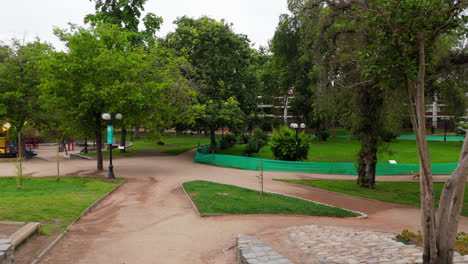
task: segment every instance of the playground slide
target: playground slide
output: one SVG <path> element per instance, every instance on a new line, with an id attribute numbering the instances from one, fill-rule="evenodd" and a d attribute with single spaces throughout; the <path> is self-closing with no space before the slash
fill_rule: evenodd
<path id="1" fill-rule="evenodd" d="M 6 150 L 5 147 L 6 146 L 5 141 L 6 139 L 4 137 L 0 137 L 0 153 L 4 154 Z"/>

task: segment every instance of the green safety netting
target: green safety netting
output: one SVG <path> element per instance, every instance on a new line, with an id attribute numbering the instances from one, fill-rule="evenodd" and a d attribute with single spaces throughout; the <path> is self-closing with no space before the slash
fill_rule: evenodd
<path id="1" fill-rule="evenodd" d="M 426 135 L 426 140 L 429 141 L 444 141 L 444 136 L 442 135 L 436 135 L 438 136 L 432 135 Z M 455 142 L 460 141 L 464 141 L 465 137 L 466 136 L 446 136 L 446 141 L 453 141 Z M 396 139 L 405 140 L 415 140 L 415 135 L 413 134 L 407 134 L 405 135 L 401 135 Z M 342 138 L 346 138 L 350 136 L 348 135 L 337 135 L 337 137 Z"/>
<path id="2" fill-rule="evenodd" d="M 231 168 L 236 168 L 248 170 L 259 170 L 261 161 L 263 161 L 263 171 L 295 172 L 325 174 L 356 175 L 356 171 L 355 164 L 350 162 L 297 162 L 255 158 L 251 157 L 236 156 L 216 154 L 207 154 L 209 146 L 201 146 L 197 152 L 195 158 L 195 162 L 214 165 Z M 411 174 L 419 171 L 419 164 L 377 164 L 376 175 L 392 175 Z M 432 164 L 432 172 L 435 174 L 451 174 L 459 163 L 446 163 L 444 164 Z"/>

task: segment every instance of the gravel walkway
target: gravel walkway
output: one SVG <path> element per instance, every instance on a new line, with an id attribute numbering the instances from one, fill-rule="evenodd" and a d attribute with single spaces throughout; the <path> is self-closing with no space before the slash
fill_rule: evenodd
<path id="1" fill-rule="evenodd" d="M 329 264 L 358 264 L 362 263 L 371 264 L 407 264 L 422 263 L 422 249 L 413 245 L 406 245 L 395 240 L 395 234 L 343 227 L 308 225 L 310 226 L 292 227 L 288 228 L 290 238 L 306 255 L 310 257 L 310 263 L 315 263 L 318 259 L 318 263 Z M 454 263 L 468 263 L 468 255 L 464 257 L 458 254 L 454 259 Z"/>

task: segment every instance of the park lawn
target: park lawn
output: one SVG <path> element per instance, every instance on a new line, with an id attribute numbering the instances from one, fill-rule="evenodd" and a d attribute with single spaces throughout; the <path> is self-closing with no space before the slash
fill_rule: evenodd
<path id="1" fill-rule="evenodd" d="M 133 147 L 127 148 L 125 153 L 121 153 L 118 149 L 113 150 L 113 157 L 118 157 L 151 156 L 159 154 L 157 153 L 162 153 L 170 155 L 177 155 L 188 150 L 195 148 L 199 145 L 204 145 L 209 144 L 209 137 L 201 135 L 183 135 L 167 134 L 163 139 L 164 145 L 160 145 L 155 141 L 147 139 L 141 139 L 132 141 Z M 103 156 L 108 157 L 109 155 L 109 151 L 103 151 Z M 94 156 L 97 154 L 95 152 L 91 152 L 85 155 Z"/>
<path id="2" fill-rule="evenodd" d="M 401 182 L 377 182 L 375 189 L 360 188 L 355 181 L 323 181 L 301 180 L 291 180 L 277 179 L 279 181 L 298 184 L 315 187 L 334 192 L 376 200 L 401 204 L 415 206 L 420 206 L 420 194 L 419 183 Z M 437 202 L 439 199 L 443 187 L 443 183 L 434 183 L 434 191 L 436 206 L 438 206 Z M 464 216 L 468 216 L 468 203 L 467 188 L 465 188 L 465 193 L 462 211 L 461 214 Z"/>
<path id="3" fill-rule="evenodd" d="M 327 141 L 319 143 L 314 139 L 310 147 L 307 161 L 312 162 L 355 162 L 357 153 L 360 148 L 360 144 L 358 140 L 352 140 L 345 138 L 329 138 Z M 395 160 L 401 164 L 419 164 L 416 142 L 411 140 L 395 140 L 390 143 L 384 143 L 378 156 L 378 163 L 388 163 L 388 160 Z M 458 162 L 460 151 L 462 146 L 462 142 L 448 142 L 428 141 L 431 159 L 432 163 L 451 163 Z M 245 145 L 237 145 L 232 148 L 224 150 L 220 150 L 219 154 L 240 156 L 244 156 Z M 268 144 L 262 148 L 260 152 L 252 155 L 254 157 L 260 157 L 268 159 L 275 159 L 269 145 Z"/>
<path id="4" fill-rule="evenodd" d="M 0 221 L 39 222 L 43 223 L 43 233 L 50 234 L 53 232 L 61 232 L 68 226 L 88 207 L 98 199 L 113 189 L 124 180 L 107 180 L 83 178 L 61 178 L 58 183 L 55 178 L 23 178 L 23 190 L 17 190 L 17 178 L 0 178 Z"/>
<path id="5" fill-rule="evenodd" d="M 262 195 L 257 191 L 234 186 L 204 181 L 191 181 L 183 184 L 184 188 L 191 198 L 199 210 L 200 214 L 272 214 L 295 215 L 325 216 L 334 217 L 347 217 L 358 216 L 358 214 L 338 208 L 323 205 L 291 197 L 276 194 L 266 193 Z"/>

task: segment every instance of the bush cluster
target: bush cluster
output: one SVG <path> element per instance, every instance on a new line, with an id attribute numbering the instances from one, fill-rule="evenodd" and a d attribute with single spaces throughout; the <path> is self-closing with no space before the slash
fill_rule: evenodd
<path id="1" fill-rule="evenodd" d="M 419 230 L 417 234 L 404 229 L 402 232 L 395 237 L 400 240 L 413 245 L 422 246 L 422 236 L 420 231 Z M 454 250 L 462 255 L 467 255 L 468 253 L 468 235 L 464 232 L 459 232 L 457 235 Z"/>
<path id="2" fill-rule="evenodd" d="M 266 132 L 261 129 L 258 128 L 254 130 L 254 136 L 249 139 L 245 148 L 245 153 L 246 155 L 250 155 L 254 153 L 258 153 L 263 146 L 268 142 L 269 138 L 267 132 Z"/>
<path id="3" fill-rule="evenodd" d="M 271 149 L 275 158 L 279 160 L 293 161 L 298 160 L 297 161 L 303 160 L 307 158 L 311 140 L 310 136 L 304 132 L 298 132 L 297 159 L 296 158 L 296 131 L 285 126 L 283 126 L 278 130 L 274 130 L 274 133 L 271 139 Z"/>
<path id="4" fill-rule="evenodd" d="M 224 150 L 232 147 L 236 144 L 237 140 L 237 137 L 233 134 L 226 134 L 222 139 L 220 142 L 220 148 Z"/>

